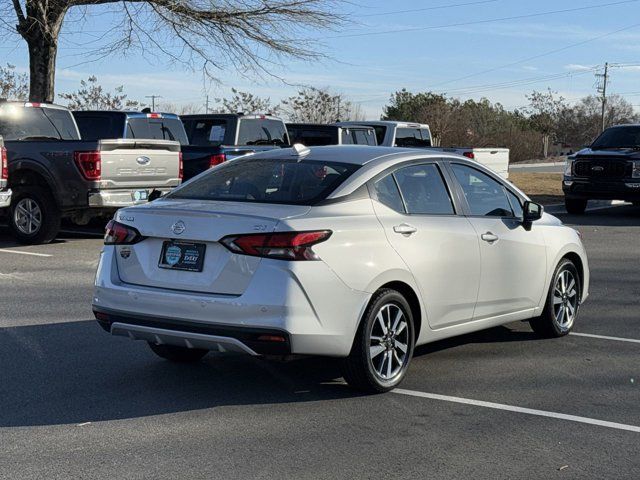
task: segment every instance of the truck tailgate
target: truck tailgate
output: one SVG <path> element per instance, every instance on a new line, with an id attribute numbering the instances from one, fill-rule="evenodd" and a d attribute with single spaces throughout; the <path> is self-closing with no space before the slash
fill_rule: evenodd
<path id="1" fill-rule="evenodd" d="M 118 189 L 146 187 L 168 187 L 177 186 L 180 182 L 180 146 L 178 142 L 163 140 L 149 140 L 117 139 L 117 140 L 101 140 L 98 146 L 101 156 L 101 174 L 100 189 Z"/>
<path id="2" fill-rule="evenodd" d="M 509 161 L 509 148 L 473 148 L 475 160 L 491 169 L 497 173 L 502 177 L 506 179 L 508 178 Z"/>

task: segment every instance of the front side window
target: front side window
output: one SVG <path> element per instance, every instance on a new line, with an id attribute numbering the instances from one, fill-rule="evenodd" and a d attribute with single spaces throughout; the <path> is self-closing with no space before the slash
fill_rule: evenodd
<path id="1" fill-rule="evenodd" d="M 247 158 L 225 163 L 197 179 L 175 190 L 168 198 L 265 203 L 311 205 L 323 200 L 350 176 L 360 166 L 346 163 L 288 159 L 257 159 Z"/>
<path id="2" fill-rule="evenodd" d="M 519 218 L 523 218 L 524 214 L 523 206 L 519 197 L 509 190 L 507 190 L 507 194 L 515 217 Z"/>
<path id="3" fill-rule="evenodd" d="M 504 217 L 510 217 L 514 215 L 503 185 L 489 176 L 473 168 L 464 165 L 456 164 L 451 165 L 454 172 L 455 176 L 463 191 L 472 215 L 477 216 Z"/>
<path id="4" fill-rule="evenodd" d="M 411 166 L 399 169 L 394 174 L 397 183 L 400 189 L 406 207 L 407 213 L 412 214 L 439 215 L 452 215 L 455 213 L 452 201 L 437 164 L 424 164 Z"/>

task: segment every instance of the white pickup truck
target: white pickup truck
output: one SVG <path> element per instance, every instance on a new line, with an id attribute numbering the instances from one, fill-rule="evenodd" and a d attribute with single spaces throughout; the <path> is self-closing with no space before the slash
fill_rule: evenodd
<path id="1" fill-rule="evenodd" d="M 415 148 L 425 148 L 461 155 L 474 160 L 488 167 L 504 178 L 508 179 L 509 149 L 505 148 L 495 148 L 433 147 L 429 125 L 409 122 L 387 121 L 350 121 L 335 123 L 340 126 L 351 126 L 360 125 L 375 128 L 378 145 L 394 147 Z"/>
<path id="2" fill-rule="evenodd" d="M 11 190 L 7 188 L 8 180 L 8 164 L 7 153 L 6 149 L 4 145 L 3 137 L 0 136 L 0 208 L 4 208 L 10 206 L 11 196 Z"/>

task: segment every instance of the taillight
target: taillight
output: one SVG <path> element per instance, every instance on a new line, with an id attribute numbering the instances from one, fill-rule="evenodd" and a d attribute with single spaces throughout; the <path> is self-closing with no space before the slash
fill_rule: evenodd
<path id="1" fill-rule="evenodd" d="M 180 179 L 183 179 L 184 177 L 184 171 L 183 156 L 182 152 L 179 152 L 179 170 L 178 174 Z"/>
<path id="2" fill-rule="evenodd" d="M 129 245 L 137 243 L 143 239 L 139 232 L 135 228 L 119 223 L 114 220 L 110 220 L 105 228 L 104 245 Z"/>
<path id="3" fill-rule="evenodd" d="M 220 242 L 232 252 L 240 254 L 284 260 L 319 260 L 317 254 L 312 250 L 312 246 L 325 241 L 331 236 L 332 232 L 327 230 L 320 231 L 294 232 L 263 234 L 236 235 L 224 237 Z"/>
<path id="4" fill-rule="evenodd" d="M 9 179 L 8 178 L 8 162 L 7 151 L 5 147 L 1 147 L 0 150 L 0 156 L 1 170 L 0 179 L 5 180 Z"/>
<path id="5" fill-rule="evenodd" d="M 470 152 L 466 151 L 468 152 L 463 152 L 463 156 L 464 156 L 470 159 L 475 159 L 475 154 L 472 152 Z"/>
<path id="6" fill-rule="evenodd" d="M 74 152 L 74 160 L 84 178 L 91 181 L 100 180 L 101 176 L 101 154 L 97 151 L 92 152 Z"/>
<path id="7" fill-rule="evenodd" d="M 226 161 L 226 155 L 223 153 L 219 154 L 215 154 L 210 156 L 209 168 L 215 167 L 216 166 Z"/>

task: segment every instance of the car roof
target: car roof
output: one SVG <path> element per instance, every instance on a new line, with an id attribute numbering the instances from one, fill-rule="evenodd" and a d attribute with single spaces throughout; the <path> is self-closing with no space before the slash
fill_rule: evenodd
<path id="1" fill-rule="evenodd" d="M 22 107 L 27 108 L 48 108 L 68 111 L 68 108 L 57 104 L 40 102 L 33 102 L 15 101 L 0 99 L 0 105 L 10 105 Z"/>
<path id="2" fill-rule="evenodd" d="M 371 121 L 352 121 L 336 122 L 335 125 L 348 126 L 354 126 L 358 125 L 363 126 L 384 126 L 388 127 L 392 126 L 401 127 L 426 128 L 430 128 L 428 124 L 421 124 L 416 122 L 396 121 L 373 120 Z"/>
<path id="3" fill-rule="evenodd" d="M 343 128 L 358 129 L 356 128 L 365 129 L 372 129 L 372 127 L 367 125 L 356 124 L 350 125 L 340 125 L 335 123 L 333 124 L 311 123 L 294 123 L 296 122 L 289 123 L 289 122 L 285 124 L 289 127 L 302 128 L 333 128 L 331 129 L 339 128 Z"/>

